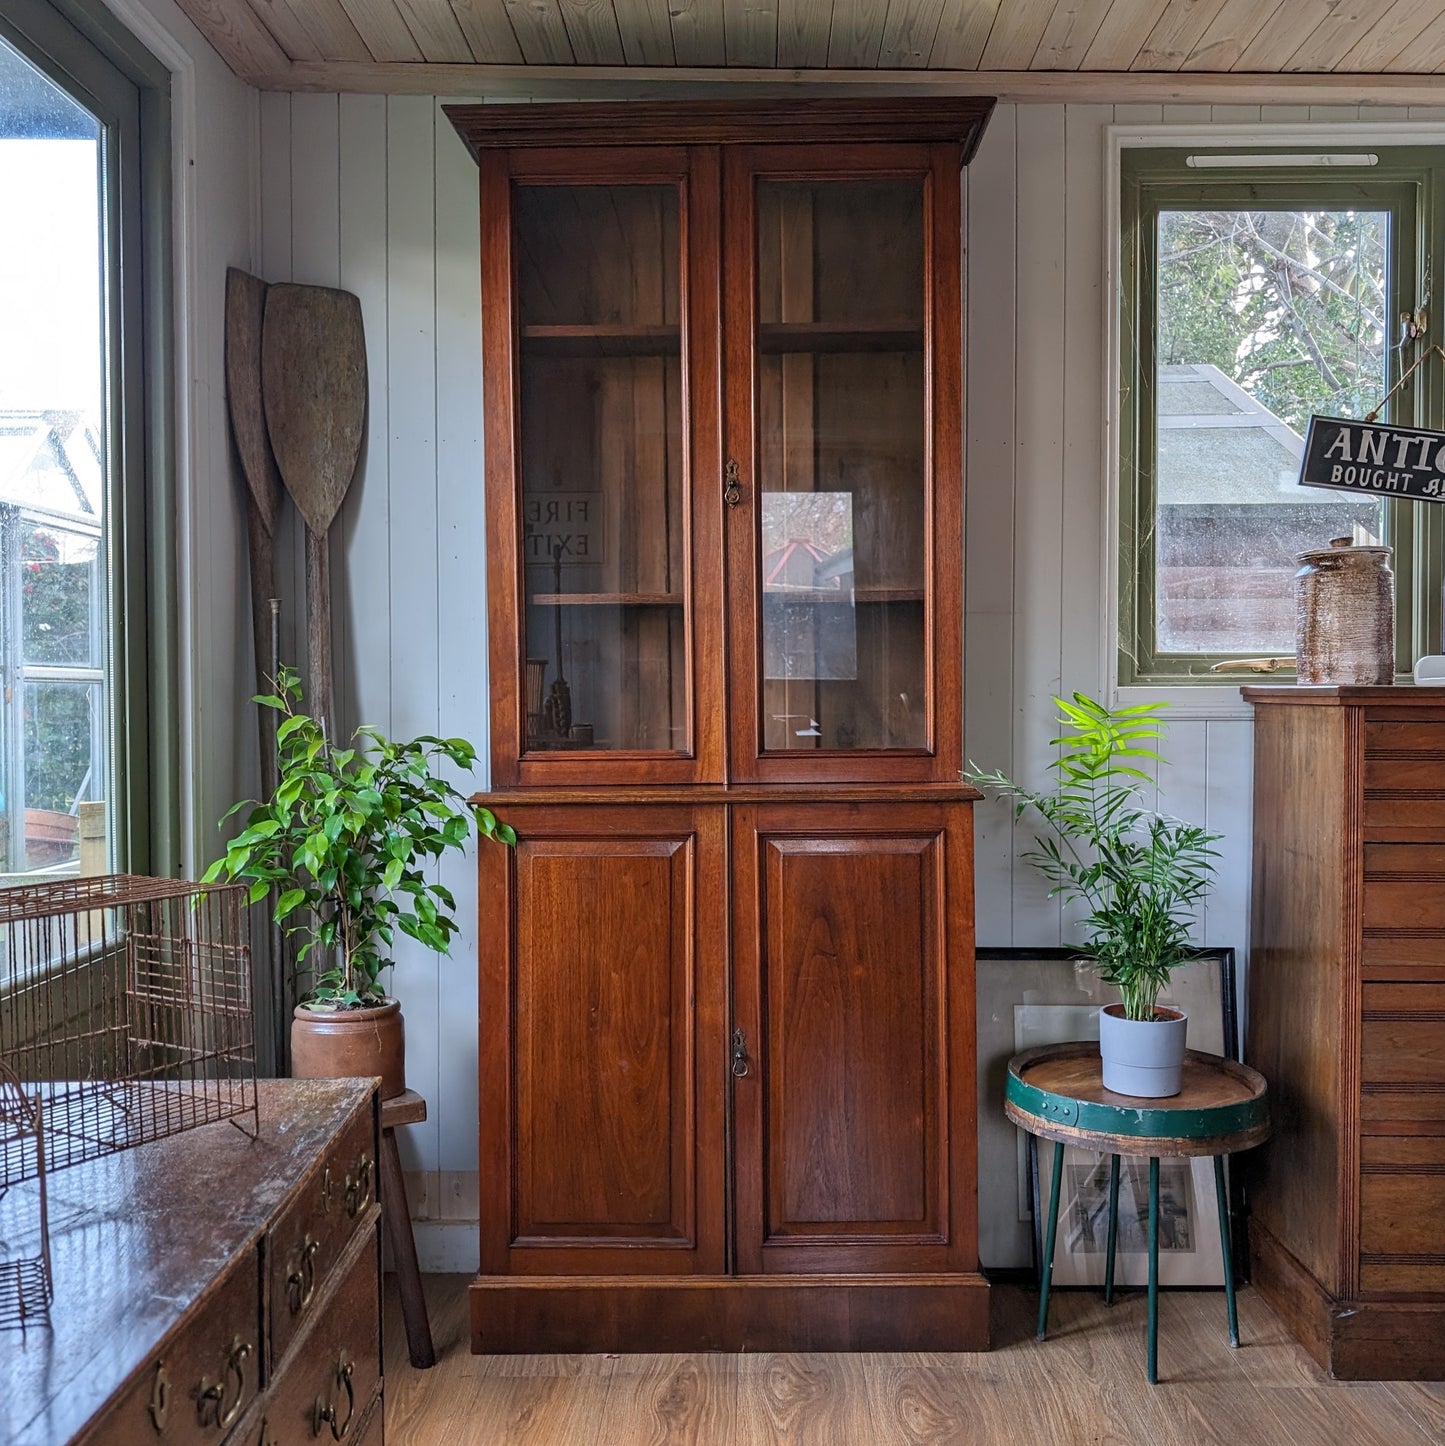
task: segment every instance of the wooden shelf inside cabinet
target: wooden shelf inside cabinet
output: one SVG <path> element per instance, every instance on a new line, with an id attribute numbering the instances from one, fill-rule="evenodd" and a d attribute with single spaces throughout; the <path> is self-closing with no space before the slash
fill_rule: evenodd
<path id="1" fill-rule="evenodd" d="M 796 587 L 765 589 L 765 597 L 785 602 L 815 605 L 845 605 L 849 606 L 870 604 L 921 603 L 925 596 L 922 587 L 863 586 L 850 589 L 811 588 Z"/>
<path id="2" fill-rule="evenodd" d="M 570 324 L 566 325 L 526 325 L 521 328 L 521 340 L 524 354 L 531 356 L 577 357 L 594 356 L 666 356 L 680 354 L 681 328 L 674 325 Z"/>
<path id="3" fill-rule="evenodd" d="M 861 326 L 851 323 L 811 322 L 769 323 L 758 326 L 757 349 L 764 355 L 794 353 L 923 352 L 924 330 L 914 322 Z"/>
<path id="4" fill-rule="evenodd" d="M 549 606 L 575 606 L 672 607 L 682 606 L 684 601 L 682 593 L 661 593 L 639 592 L 614 593 L 581 592 L 577 593 L 539 593 L 532 596 L 531 601 L 534 605 Z"/>

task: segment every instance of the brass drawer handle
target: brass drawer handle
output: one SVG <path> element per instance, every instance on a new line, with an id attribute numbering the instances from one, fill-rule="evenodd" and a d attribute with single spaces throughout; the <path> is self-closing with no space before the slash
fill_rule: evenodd
<path id="1" fill-rule="evenodd" d="M 197 1411 L 202 1426 L 208 1424 L 207 1417 L 210 1413 L 214 1419 L 208 1423 L 222 1430 L 228 1429 L 238 1418 L 246 1392 L 244 1361 L 251 1351 L 251 1345 L 236 1337 L 228 1350 L 221 1378 L 216 1383 L 209 1383 L 203 1376 L 197 1390 Z M 227 1405 L 227 1388 L 231 1376 L 235 1381 L 235 1397 Z"/>
<path id="2" fill-rule="evenodd" d="M 309 1304 L 314 1294 L 316 1282 L 315 1259 L 321 1243 L 311 1238 L 308 1233 L 301 1248 L 298 1266 L 289 1273 L 286 1280 L 289 1311 L 293 1315 L 297 1315 Z"/>
<path id="3" fill-rule="evenodd" d="M 363 1154 L 359 1162 L 355 1179 L 349 1172 L 346 1177 L 345 1194 L 345 1205 L 348 1216 L 353 1218 L 370 1203 L 372 1191 L 372 1176 L 373 1162 L 369 1155 Z"/>
<path id="4" fill-rule="evenodd" d="M 346 1418 L 339 1421 L 335 1402 L 318 1395 L 313 1410 L 313 1436 L 320 1436 L 323 1423 L 329 1426 L 333 1439 L 338 1442 L 344 1439 L 349 1432 L 354 1414 L 354 1390 L 352 1382 L 354 1363 L 348 1359 L 343 1347 L 335 1372 L 335 1386 L 338 1392 L 344 1390 L 346 1397 Z"/>
<path id="5" fill-rule="evenodd" d="M 330 1214 L 333 1189 L 332 1185 L 330 1163 L 328 1162 L 324 1167 L 321 1186 L 321 1205 L 323 1214 Z"/>

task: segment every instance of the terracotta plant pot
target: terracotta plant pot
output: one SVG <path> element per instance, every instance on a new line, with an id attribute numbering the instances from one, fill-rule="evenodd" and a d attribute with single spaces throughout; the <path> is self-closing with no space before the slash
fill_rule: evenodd
<path id="1" fill-rule="evenodd" d="M 389 999 L 379 1006 L 342 1010 L 314 1010 L 303 1004 L 295 1008 L 291 1032 L 292 1074 L 295 1078 L 332 1078 L 381 1076 L 381 1099 L 386 1100 L 405 1091 L 404 1024 L 398 1001 Z"/>
<path id="2" fill-rule="evenodd" d="M 1159 1005 L 1151 1022 L 1126 1019 L 1123 1004 L 1111 1004 L 1101 1009 L 1099 1019 L 1104 1088 L 1119 1094 L 1145 1098 L 1166 1098 L 1180 1093 L 1182 1064 L 1186 1046 L 1187 1014 L 1177 1009 Z"/>

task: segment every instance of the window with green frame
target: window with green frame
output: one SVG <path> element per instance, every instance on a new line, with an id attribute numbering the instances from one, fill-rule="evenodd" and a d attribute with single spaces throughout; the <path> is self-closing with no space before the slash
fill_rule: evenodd
<path id="1" fill-rule="evenodd" d="M 169 231 L 170 185 L 169 75 L 107 11 L 79 0 L 7 0 L 0 18 L 0 293 L 0 744 L 0 883 L 114 869 L 171 875 L 180 869 L 176 750 L 174 485 L 171 446 Z"/>
<path id="2" fill-rule="evenodd" d="M 1119 683 L 1124 686 L 1240 681 L 1209 669 L 1226 658 L 1291 657 L 1294 649 L 1294 576 L 1297 553 L 1343 535 L 1393 546 L 1397 605 L 1397 665 L 1406 672 L 1419 654 L 1440 650 L 1440 593 L 1445 507 L 1302 488 L 1295 481 L 1309 415 L 1359 416 L 1376 407 L 1437 330 L 1402 342 L 1402 317 L 1428 303 L 1431 276 L 1445 278 L 1445 158 L 1438 149 L 1353 146 L 1334 150 L 1303 156 L 1301 147 L 1212 150 L 1125 149 L 1121 161 L 1122 241 L 1120 305 Z M 1445 374 L 1431 362 L 1389 402 L 1385 419 L 1438 428 L 1445 424 Z"/>

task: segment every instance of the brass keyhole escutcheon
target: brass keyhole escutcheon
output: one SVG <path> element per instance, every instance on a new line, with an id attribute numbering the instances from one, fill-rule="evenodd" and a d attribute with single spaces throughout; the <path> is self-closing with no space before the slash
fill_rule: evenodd
<path id="1" fill-rule="evenodd" d="M 165 1430 L 168 1416 L 171 1391 L 170 1380 L 163 1361 L 157 1361 L 151 1395 L 147 1407 L 155 1432 L 160 1435 Z"/>
<path id="2" fill-rule="evenodd" d="M 740 1078 L 747 1076 L 749 1072 L 749 1064 L 745 1034 L 741 1028 L 735 1028 L 732 1039 L 731 1068 L 734 1076 Z"/>
<path id="3" fill-rule="evenodd" d="M 736 459 L 729 458 L 726 463 L 723 494 L 726 504 L 731 508 L 737 507 L 741 501 L 740 469 Z"/>

